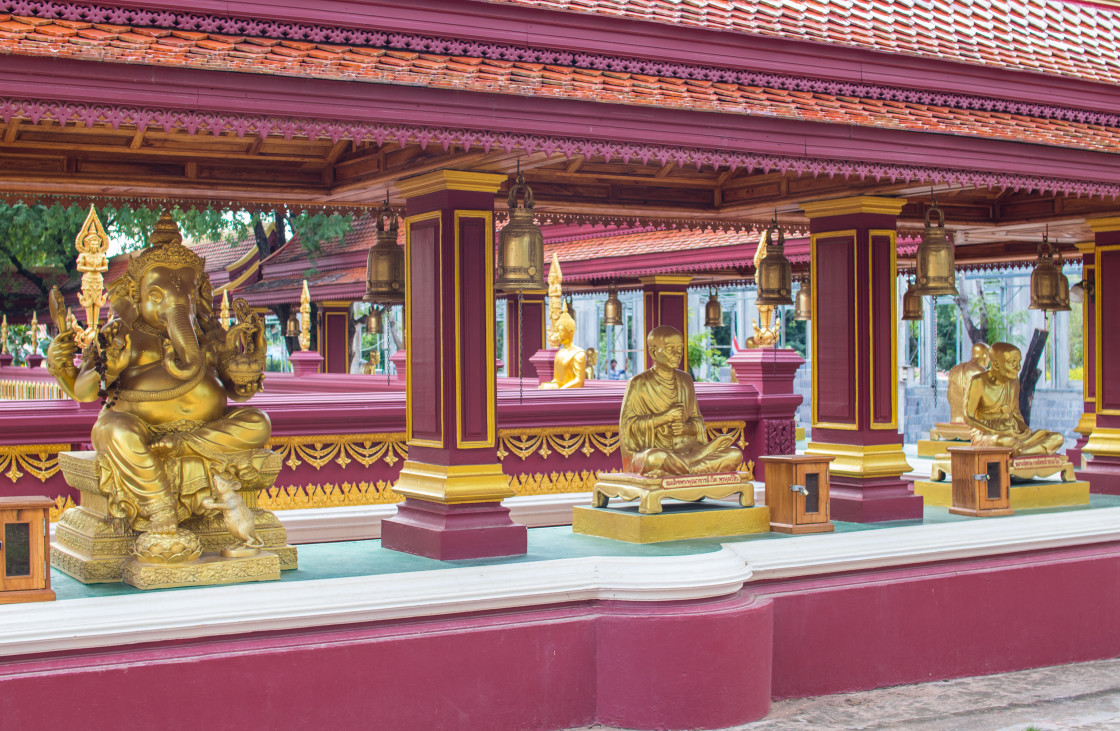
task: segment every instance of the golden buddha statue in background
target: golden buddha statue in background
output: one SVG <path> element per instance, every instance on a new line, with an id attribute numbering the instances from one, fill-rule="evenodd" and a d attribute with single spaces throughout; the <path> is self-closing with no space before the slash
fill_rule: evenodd
<path id="1" fill-rule="evenodd" d="M 201 258 L 183 245 L 181 233 L 168 212 L 163 213 L 150 238 L 150 247 L 131 259 L 127 272 L 108 287 L 114 315 L 83 353 L 80 369 L 73 364 L 77 348 L 75 329 L 65 329 L 50 343 L 47 366 L 68 396 L 87 403 L 103 397 L 104 406 L 92 430 L 100 492 L 108 498 L 108 513 L 140 533 L 130 552 L 137 561 L 149 563 L 182 563 L 197 559 L 202 550 L 198 538 L 179 523 L 194 515 L 214 515 L 210 503 L 215 476 L 235 483 L 235 489 L 253 487 L 259 479 L 271 430 L 269 418 L 255 407 L 228 407 L 227 400 L 245 401 L 261 390 L 266 351 L 263 320 L 241 299 L 232 304 L 239 323 L 224 328 L 213 313 L 213 292 Z"/>
<path id="2" fill-rule="evenodd" d="M 688 374 L 677 369 L 684 351 L 684 341 L 681 332 L 671 326 L 659 326 L 647 335 L 647 346 L 654 364 L 651 368 L 629 380 L 622 405 L 620 423 L 623 471 L 650 477 L 735 472 L 743 462 L 743 454 L 732 443 L 731 435 L 722 435 L 709 442 L 703 418 L 700 413 L 692 380 Z"/>
<path id="3" fill-rule="evenodd" d="M 971 347 L 971 360 L 956 365 L 948 372 L 948 383 L 946 395 L 950 411 L 950 423 L 937 423 L 930 433 L 934 440 L 954 440 L 967 441 L 971 438 L 970 429 L 965 420 L 965 402 L 969 385 L 974 376 L 984 372 L 990 367 L 990 347 L 983 343 L 976 343 Z"/>
<path id="4" fill-rule="evenodd" d="M 1064 437 L 1060 434 L 1044 430 L 1031 430 L 1022 417 L 1019 405 L 1019 385 L 1018 376 L 1021 363 L 1021 351 L 1010 343 L 995 343 L 990 350 L 990 370 L 975 375 L 970 379 L 964 404 L 964 420 L 971 430 L 971 438 L 973 446 L 995 446 L 1012 448 L 1011 456 L 1052 455 L 1064 444 Z"/>
<path id="5" fill-rule="evenodd" d="M 567 311 L 563 311 L 558 317 L 555 331 L 560 347 L 556 352 L 554 359 L 553 379 L 539 386 L 539 389 L 555 389 L 582 388 L 586 379 L 587 359 L 585 350 L 573 345 L 573 340 L 576 327 L 575 321 Z"/>
<path id="6" fill-rule="evenodd" d="M 585 371 L 587 379 L 595 379 L 595 367 L 598 361 L 598 354 L 596 348 L 588 348 L 586 351 L 586 367 Z"/>

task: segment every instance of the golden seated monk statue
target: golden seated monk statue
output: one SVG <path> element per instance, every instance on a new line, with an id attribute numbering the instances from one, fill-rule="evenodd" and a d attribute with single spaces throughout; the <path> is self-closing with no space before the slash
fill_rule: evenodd
<path id="1" fill-rule="evenodd" d="M 573 340 L 576 327 L 575 320 L 565 311 L 558 316 L 556 331 L 561 347 L 557 350 L 554 360 L 553 380 L 540 385 L 538 389 L 555 389 L 582 388 L 586 379 L 587 359 L 585 350 L 573 345 Z"/>
<path id="2" fill-rule="evenodd" d="M 610 497 L 642 500 L 639 509 L 642 513 L 660 512 L 662 497 L 693 501 L 705 498 L 720 498 L 739 493 L 741 506 L 753 505 L 753 491 L 750 484 L 750 474 L 737 472 L 744 461 L 742 452 L 732 444 L 733 436 L 725 434 L 710 440 L 698 404 L 692 377 L 677 368 L 684 352 L 684 341 L 681 332 L 671 326 L 658 326 L 647 335 L 647 345 L 654 366 L 630 379 L 623 400 L 620 417 L 620 437 L 623 473 L 603 475 L 593 490 L 593 506 L 605 507 Z"/>
<path id="3" fill-rule="evenodd" d="M 688 374 L 677 369 L 684 352 L 683 335 L 671 326 L 660 326 L 652 330 L 646 338 L 653 366 L 629 381 L 622 404 L 620 424 L 623 471 L 652 477 L 737 471 L 743 459 L 741 451 L 731 445 L 732 437 L 723 435 L 709 442 L 703 419 L 700 414 L 692 380 Z"/>
<path id="4" fill-rule="evenodd" d="M 1011 447 L 1013 457 L 1028 455 L 1054 455 L 1064 442 L 1063 435 L 1043 430 L 1031 430 L 1023 419 L 1019 407 L 1019 385 L 1018 376 L 1021 363 L 1021 351 L 1010 343 L 996 343 L 991 349 L 991 365 L 988 371 L 975 375 L 969 382 L 963 415 L 965 423 L 970 427 L 973 446 Z"/>
<path id="5" fill-rule="evenodd" d="M 948 383 L 946 395 L 950 410 L 950 423 L 937 423 L 930 433 L 933 440 L 951 440 L 968 441 L 971 437 L 969 425 L 965 422 L 965 401 L 968 387 L 973 377 L 986 371 L 990 364 L 990 347 L 983 343 L 975 343 L 972 347 L 970 360 L 956 365 L 948 372 Z"/>
<path id="6" fill-rule="evenodd" d="M 278 458 L 265 448 L 272 432 L 268 417 L 255 407 L 228 407 L 227 400 L 246 401 L 262 388 L 266 351 L 263 320 L 241 299 L 232 304 L 238 322 L 227 329 L 214 314 L 212 289 L 201 258 L 184 246 L 177 225 L 165 211 L 150 238 L 150 247 L 131 259 L 127 272 L 108 287 L 114 314 L 83 352 L 80 369 L 74 365 L 77 331 L 68 328 L 55 337 L 48 350 L 48 367 L 68 396 L 85 403 L 102 398 L 104 406 L 92 429 L 91 440 L 97 456 L 89 477 L 96 479 L 106 519 L 122 520 L 126 535 L 140 533 L 128 550 L 134 561 L 153 564 L 185 564 L 198 559 L 204 547 L 196 534 L 181 524 L 197 515 L 195 523 L 222 522 L 213 481 L 220 479 L 224 510 L 240 510 L 238 491 L 251 489 L 266 479 L 275 480 Z M 252 546 L 259 545 L 251 526 L 244 528 Z"/>
<path id="7" fill-rule="evenodd" d="M 996 343 L 990 347 L 990 369 L 973 376 L 968 383 L 964 404 L 964 420 L 969 429 L 971 445 L 983 447 L 991 446 L 1011 448 L 1009 472 L 1012 478 L 1019 480 L 1048 477 L 1061 471 L 1063 481 L 1074 480 L 1074 469 L 1066 456 L 1056 454 L 1065 442 L 1061 434 L 1045 430 L 1031 430 L 1023 418 L 1019 406 L 1019 384 L 1018 377 L 1022 357 L 1019 348 L 1009 343 Z M 945 479 L 950 473 L 950 457 L 946 454 L 938 456 L 931 469 L 932 480 Z"/>

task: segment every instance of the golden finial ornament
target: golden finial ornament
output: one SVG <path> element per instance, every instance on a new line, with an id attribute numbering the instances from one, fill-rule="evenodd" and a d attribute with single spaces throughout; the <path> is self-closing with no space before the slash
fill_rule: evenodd
<path id="1" fill-rule="evenodd" d="M 227 291 L 223 291 L 220 309 L 220 323 L 223 327 L 228 329 L 230 325 L 230 313 L 228 295 Z"/>
<path id="2" fill-rule="evenodd" d="M 550 325 L 547 339 L 550 350 L 560 347 L 561 339 L 558 327 L 559 320 L 563 310 L 562 273 L 557 256 L 554 252 L 552 259 L 548 277 L 548 296 Z"/>
<path id="3" fill-rule="evenodd" d="M 9 329 L 6 314 L 3 314 L 2 323 L 0 323 L 0 340 L 2 340 L 2 345 L 0 345 L 0 353 L 5 354 L 10 354 L 8 342 Z"/>
<path id="4" fill-rule="evenodd" d="M 307 281 L 303 280 L 302 290 L 300 302 L 300 312 L 301 318 L 299 340 L 301 351 L 306 351 L 310 350 L 310 296 Z"/>
<path id="5" fill-rule="evenodd" d="M 86 314 L 86 329 L 76 332 L 76 339 L 81 347 L 86 347 L 95 339 L 99 328 L 100 312 L 108 297 L 105 291 L 103 273 L 108 270 L 108 258 L 106 253 L 109 245 L 109 239 L 97 215 L 95 208 L 91 205 L 90 210 L 75 240 L 75 247 L 78 252 L 76 267 L 78 271 L 82 273 L 81 288 L 78 299 Z M 55 314 L 56 321 L 60 318 Z"/>

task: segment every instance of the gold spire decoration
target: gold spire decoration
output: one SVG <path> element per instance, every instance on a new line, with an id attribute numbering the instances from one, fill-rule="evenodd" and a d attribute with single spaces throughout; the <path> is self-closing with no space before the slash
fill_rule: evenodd
<path id="1" fill-rule="evenodd" d="M 30 350 L 29 354 L 38 354 L 39 350 L 38 346 L 39 344 L 39 324 L 37 318 L 37 312 L 33 311 L 29 331 L 31 342 Z"/>
<path id="2" fill-rule="evenodd" d="M 303 280 L 302 292 L 300 302 L 300 311 L 301 319 L 299 340 L 301 351 L 306 351 L 310 350 L 310 296 L 307 281 Z"/>
<path id="3" fill-rule="evenodd" d="M 563 311 L 562 273 L 556 253 L 554 251 L 548 277 L 548 294 L 550 325 L 547 340 L 550 349 L 558 349 L 561 344 L 561 337 L 558 328 L 558 323 Z"/>
<path id="4" fill-rule="evenodd" d="M 86 314 L 86 329 L 76 334 L 77 343 L 83 348 L 95 339 L 99 328 L 99 316 L 107 298 L 105 290 L 103 272 L 108 271 L 108 258 L 106 254 L 109 244 L 109 239 L 97 215 L 95 208 L 91 204 L 89 213 L 75 240 L 75 247 L 78 252 L 77 263 L 77 270 L 82 273 L 81 288 L 78 299 Z"/>
<path id="5" fill-rule="evenodd" d="M 3 314 L 2 323 L 0 323 L 0 340 L 2 340 L 2 346 L 0 346 L 0 353 L 5 354 L 10 354 L 8 340 L 9 331 L 6 314 Z"/>
<path id="6" fill-rule="evenodd" d="M 223 327 L 228 329 L 230 325 L 230 313 L 228 295 L 227 291 L 223 291 L 220 309 L 220 322 Z"/>

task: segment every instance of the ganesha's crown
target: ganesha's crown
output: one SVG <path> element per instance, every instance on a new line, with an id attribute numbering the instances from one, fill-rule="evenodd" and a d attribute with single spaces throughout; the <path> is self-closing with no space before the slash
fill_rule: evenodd
<path id="1" fill-rule="evenodd" d="M 204 269 L 204 260 L 182 244 L 182 236 L 176 223 L 172 218 L 169 211 L 163 211 L 149 239 L 150 246 L 138 255 L 130 259 L 128 273 L 135 281 L 139 281 L 148 270 L 156 266 L 172 268 L 190 267 L 201 273 Z"/>

